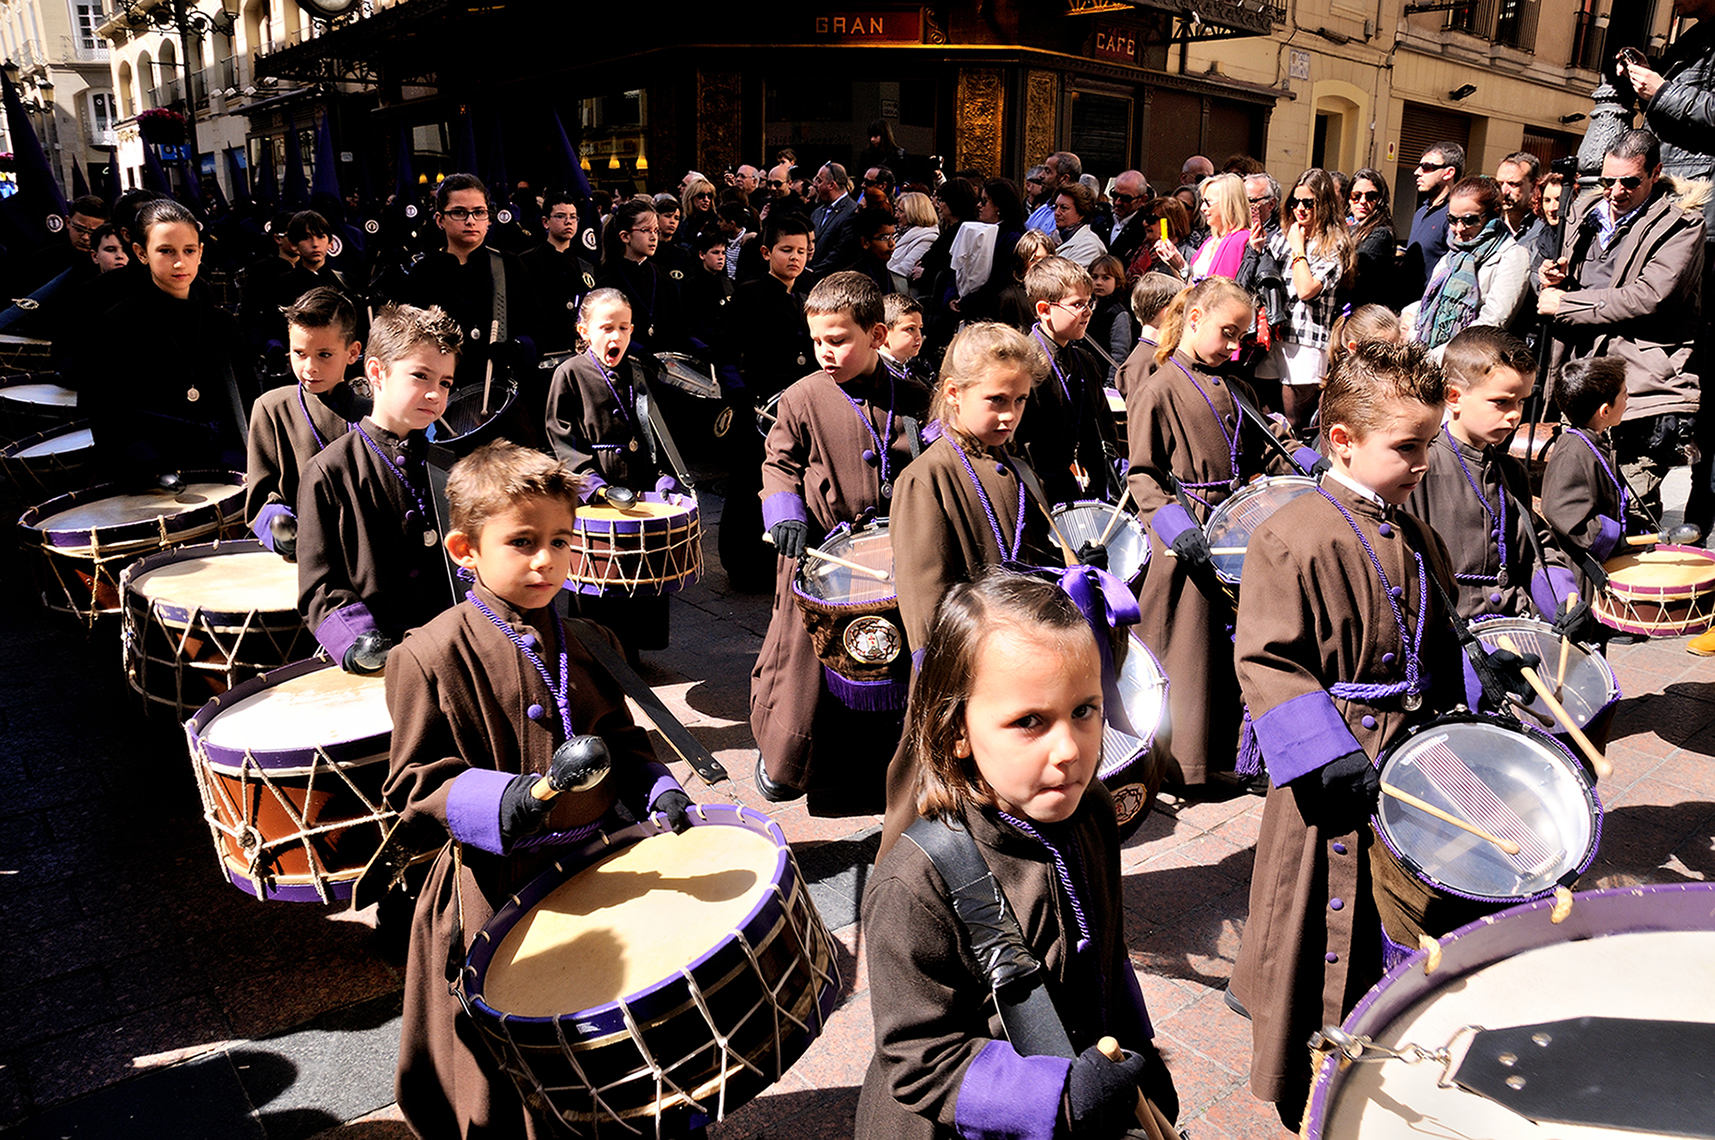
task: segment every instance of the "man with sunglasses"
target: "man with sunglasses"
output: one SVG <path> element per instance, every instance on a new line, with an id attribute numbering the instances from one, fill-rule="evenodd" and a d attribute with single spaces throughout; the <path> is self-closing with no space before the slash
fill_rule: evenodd
<path id="1" fill-rule="evenodd" d="M 1142 211 L 1150 196 L 1148 184 L 1143 174 L 1135 170 L 1128 170 L 1118 175 L 1108 196 L 1112 206 L 1113 223 L 1109 232 L 1098 235 L 1107 239 L 1108 250 L 1129 268 L 1138 251 L 1152 239 L 1152 229 Z"/>
<path id="2" fill-rule="evenodd" d="M 1660 140 L 1648 130 L 1631 130 L 1609 145 L 1603 159 L 1600 196 L 1583 198 L 1571 207 L 1559 259 L 1544 262 L 1539 272 L 1539 313 L 1552 318 L 1551 378 L 1565 361 L 1595 356 L 1617 357 L 1626 361 L 1628 401 L 1623 420 L 1613 431 L 1614 445 L 1641 511 L 1633 511 L 1634 530 L 1653 529 L 1660 517 L 1659 485 L 1670 468 L 1687 461 L 1701 393 L 1694 350 L 1700 337 L 1706 229 L 1699 196 L 1674 179 L 1662 177 Z"/>
<path id="3" fill-rule="evenodd" d="M 1409 237 L 1397 280 L 1399 290 L 1394 307 L 1399 308 L 1421 299 L 1431 272 L 1447 251 L 1448 206 L 1452 187 L 1463 175 L 1466 157 L 1464 148 L 1456 143 L 1445 141 L 1436 143 L 1424 151 L 1415 169 L 1419 204 L 1413 216 Z"/>

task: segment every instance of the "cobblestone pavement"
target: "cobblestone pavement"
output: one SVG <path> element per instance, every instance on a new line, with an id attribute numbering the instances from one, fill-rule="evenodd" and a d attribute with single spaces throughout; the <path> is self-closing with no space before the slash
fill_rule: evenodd
<path id="1" fill-rule="evenodd" d="M 403 1140 L 408 1134 L 391 1103 L 402 965 L 395 946 L 375 932 L 375 915 L 338 905 L 262 903 L 227 885 L 216 868 L 180 728 L 161 715 L 146 716 L 120 676 L 116 630 L 101 627 L 89 635 L 38 610 L 15 567 L 5 579 L 14 602 L 0 618 L 0 728 L 8 753 L 0 769 L 0 923 L 14 956 L 0 976 L 0 1128 L 21 1137 Z M 736 801 L 774 816 L 792 842 L 821 911 L 841 946 L 842 1001 L 825 1032 L 779 1084 L 711 1130 L 716 1139 L 846 1137 L 873 1044 L 857 902 L 874 849 L 878 817 L 814 818 L 800 804 L 770 805 L 755 792 L 748 715 L 748 675 L 768 619 L 767 599 L 727 592 L 708 531 L 706 582 L 677 597 L 672 650 L 644 656 L 646 677 L 733 774 L 712 789 L 676 765 L 694 799 Z M 1182 1122 L 1200 1139 L 1285 1136 L 1270 1109 L 1248 1095 L 1249 1026 L 1224 1005 L 1221 993 L 1241 940 L 1261 799 L 1164 797 L 1122 854 L 1129 946 L 1182 1096 Z M 1613 723 L 1602 852 L 1583 886 L 1707 880 L 1714 876 L 1715 670 L 1671 639 L 1615 648 L 1610 658 L 1626 694 Z M 713 524 L 719 498 L 704 495 L 705 522 Z"/>

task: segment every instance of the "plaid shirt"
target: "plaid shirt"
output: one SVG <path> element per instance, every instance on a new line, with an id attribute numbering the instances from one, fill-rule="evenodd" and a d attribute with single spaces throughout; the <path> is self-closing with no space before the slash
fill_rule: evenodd
<path id="1" fill-rule="evenodd" d="M 1298 297 L 1290 260 L 1294 254 L 1283 231 L 1277 231 L 1270 238 L 1271 253 L 1288 266 L 1287 283 L 1292 302 L 1287 322 L 1278 332 L 1279 340 L 1315 348 L 1327 348 L 1331 342 L 1331 328 L 1336 315 L 1338 286 L 1341 275 L 1341 265 L 1337 258 L 1309 257 L 1309 267 L 1314 277 L 1322 283 L 1322 289 L 1313 299 L 1306 301 Z"/>

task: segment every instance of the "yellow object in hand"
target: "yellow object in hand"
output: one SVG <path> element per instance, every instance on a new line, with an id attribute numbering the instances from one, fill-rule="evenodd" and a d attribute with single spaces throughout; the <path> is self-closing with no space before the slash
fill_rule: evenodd
<path id="1" fill-rule="evenodd" d="M 1171 243 L 1168 220 L 1162 217 L 1159 221 L 1160 232 L 1162 240 Z"/>

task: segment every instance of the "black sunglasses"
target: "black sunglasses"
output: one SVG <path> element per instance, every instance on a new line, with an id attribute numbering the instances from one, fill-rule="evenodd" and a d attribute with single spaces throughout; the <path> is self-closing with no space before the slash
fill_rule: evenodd
<path id="1" fill-rule="evenodd" d="M 1445 162 L 1432 163 L 1427 161 L 1420 161 L 1415 168 L 1419 171 L 1429 172 L 1451 168 L 1456 164 Z"/>
<path id="2" fill-rule="evenodd" d="M 1315 208 L 1316 202 L 1315 198 L 1303 198 L 1294 196 L 1291 201 L 1294 208 L 1298 208 L 1310 210 Z"/>
<path id="3" fill-rule="evenodd" d="M 1144 196 L 1140 195 L 1132 195 L 1115 192 L 1109 195 L 1112 202 L 1128 204 L 1135 201 L 1141 200 Z"/>
<path id="4" fill-rule="evenodd" d="M 1468 227 L 1479 227 L 1487 220 L 1483 214 L 1456 215 L 1449 214 L 1448 223 Z"/>
<path id="5" fill-rule="evenodd" d="M 1603 190 L 1610 189 L 1617 183 L 1628 191 L 1635 190 L 1641 186 L 1644 179 L 1638 176 L 1610 177 L 1604 176 L 1598 179 L 1599 184 Z"/>
<path id="6" fill-rule="evenodd" d="M 1382 193 L 1376 189 L 1369 191 L 1353 191 L 1350 197 L 1354 200 L 1359 200 L 1372 203 L 1382 201 L 1383 197 Z"/>

